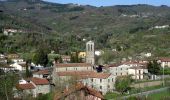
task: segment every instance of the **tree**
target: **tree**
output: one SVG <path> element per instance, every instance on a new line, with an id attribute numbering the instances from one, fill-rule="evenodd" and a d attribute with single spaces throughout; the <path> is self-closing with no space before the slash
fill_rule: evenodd
<path id="1" fill-rule="evenodd" d="M 48 56 L 46 52 L 40 49 L 38 50 L 37 51 L 34 56 L 32 60 L 33 60 L 34 63 L 38 65 L 39 64 L 45 66 L 48 64 Z"/>
<path id="2" fill-rule="evenodd" d="M 148 70 L 148 72 L 150 72 L 152 74 L 158 75 L 160 71 L 160 64 L 155 60 L 151 61 L 150 61 L 147 66 Z"/>
<path id="3" fill-rule="evenodd" d="M 122 94 L 128 90 L 132 81 L 131 76 L 120 76 L 122 77 L 117 77 L 116 79 L 115 86 L 116 90 L 122 93 Z"/>
<path id="4" fill-rule="evenodd" d="M 26 77 L 31 77 L 32 76 L 30 71 L 28 67 L 29 67 L 29 64 L 32 63 L 28 60 L 27 62 L 26 60 Z"/>

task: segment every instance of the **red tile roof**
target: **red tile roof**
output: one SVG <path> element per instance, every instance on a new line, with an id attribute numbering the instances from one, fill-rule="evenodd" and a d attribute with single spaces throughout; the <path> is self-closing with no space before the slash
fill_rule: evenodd
<path id="1" fill-rule="evenodd" d="M 69 96 L 71 94 L 81 90 L 85 90 L 85 92 L 87 92 L 89 94 L 99 98 L 104 99 L 103 95 L 98 91 L 96 91 L 96 90 L 83 85 L 82 83 L 79 83 L 74 86 L 68 88 L 70 89 L 66 90 L 66 89 L 62 92 L 64 93 L 56 93 L 54 97 L 54 100 L 60 100 L 61 98 Z"/>
<path id="2" fill-rule="evenodd" d="M 170 62 L 170 58 L 164 57 L 162 57 L 158 59 L 162 62 Z"/>
<path id="3" fill-rule="evenodd" d="M 18 84 L 17 83 L 16 88 L 22 90 L 30 89 L 34 89 L 36 87 L 31 83 L 27 83 L 25 84 Z"/>
<path id="4" fill-rule="evenodd" d="M 88 63 L 71 63 L 63 64 L 65 63 L 63 63 L 56 64 L 56 67 L 88 67 L 92 65 Z"/>
<path id="5" fill-rule="evenodd" d="M 35 77 L 28 79 L 31 80 L 34 84 L 39 85 L 45 85 L 49 84 L 49 81 L 46 79 L 38 78 Z"/>
<path id="6" fill-rule="evenodd" d="M 34 74 L 40 74 L 44 75 L 45 74 L 49 74 L 49 70 L 40 70 L 33 73 Z"/>
<path id="7" fill-rule="evenodd" d="M 64 72 L 58 72 L 56 73 L 60 76 L 74 76 L 82 78 L 99 78 L 104 79 L 108 78 L 111 74 L 105 73 L 99 73 L 91 71 L 66 71 Z"/>

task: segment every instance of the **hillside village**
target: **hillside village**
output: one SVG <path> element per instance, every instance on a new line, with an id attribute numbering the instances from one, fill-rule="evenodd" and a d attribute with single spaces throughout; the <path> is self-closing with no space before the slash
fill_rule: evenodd
<path id="1" fill-rule="evenodd" d="M 99 65 L 95 63 L 95 59 L 97 55 L 95 53 L 95 43 L 92 41 L 87 41 L 86 44 L 86 49 L 78 54 L 78 56 L 84 59 L 79 62 L 75 63 L 71 63 L 71 56 L 67 55 L 63 55 L 58 58 L 53 59 L 53 63 L 52 66 L 47 67 L 39 64 L 37 65 L 32 62 L 25 61 L 17 54 L 11 54 L 5 55 L 1 54 L 0 58 L 1 65 L 0 70 L 4 73 L 11 73 L 11 72 L 19 74 L 19 79 L 13 88 L 13 98 L 21 98 L 19 99 L 27 98 L 27 96 L 36 97 L 49 93 L 53 92 L 53 96 L 54 100 L 58 100 L 62 99 L 69 100 L 75 99 L 73 100 L 95 100 L 102 100 L 106 98 L 103 96 L 109 93 L 119 92 L 125 94 L 129 93 L 129 87 L 134 88 L 140 88 L 144 86 L 136 86 L 136 84 L 146 82 L 148 87 L 158 86 L 163 84 L 165 87 L 165 80 L 161 80 L 170 76 L 165 74 L 165 76 L 161 73 L 152 72 L 149 64 L 155 61 L 143 60 L 130 60 L 119 62 L 107 64 Z M 159 65 L 158 67 L 165 69 L 170 67 L 170 58 L 164 58 L 155 58 L 156 63 Z M 128 78 L 128 80 L 133 80 L 128 86 L 123 89 L 126 89 L 122 91 L 116 87 L 117 81 L 122 78 Z M 24 73 L 28 74 L 27 77 L 23 76 L 23 72 Z M 31 72 L 32 75 L 29 75 L 26 71 Z M 81 96 L 75 96 L 79 94 Z"/>
<path id="2" fill-rule="evenodd" d="M 158 100 L 170 100 L 170 51 L 169 42 L 170 44 L 170 7 L 165 5 L 155 6 L 145 4 L 129 5 L 119 5 L 102 7 L 97 7 L 89 5 L 69 4 L 63 4 L 53 3 L 41 0 L 0 0 L 0 81 L 0 100 Z"/>

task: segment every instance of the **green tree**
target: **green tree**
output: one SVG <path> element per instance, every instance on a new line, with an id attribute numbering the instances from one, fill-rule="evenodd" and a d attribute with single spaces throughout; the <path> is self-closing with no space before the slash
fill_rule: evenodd
<path id="1" fill-rule="evenodd" d="M 116 90 L 122 93 L 122 94 L 127 91 L 130 87 L 130 85 L 132 81 L 131 76 L 121 76 L 116 78 L 115 86 Z"/>
<path id="2" fill-rule="evenodd" d="M 152 74 L 158 75 L 160 71 L 160 64 L 155 60 L 151 61 L 150 61 L 147 66 L 148 70 L 148 72 L 150 72 Z"/>
<path id="3" fill-rule="evenodd" d="M 0 83 L 0 99 L 3 100 L 12 100 L 13 94 L 13 88 L 17 82 L 18 80 L 18 76 L 16 74 L 12 73 L 6 73 L 6 75 L 2 75 L 0 78 L 1 82 Z"/>
<path id="4" fill-rule="evenodd" d="M 33 60 L 34 63 L 38 65 L 39 64 L 45 66 L 48 64 L 48 56 L 46 52 L 40 49 L 38 50 L 37 51 L 34 56 L 32 60 Z"/>
<path id="5" fill-rule="evenodd" d="M 26 77 L 31 77 L 32 75 L 29 69 L 29 64 L 32 62 L 28 60 L 27 62 L 26 60 Z"/>

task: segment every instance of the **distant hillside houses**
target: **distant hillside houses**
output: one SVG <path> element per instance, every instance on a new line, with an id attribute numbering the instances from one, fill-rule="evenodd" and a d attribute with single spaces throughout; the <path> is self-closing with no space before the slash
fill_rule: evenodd
<path id="1" fill-rule="evenodd" d="M 23 31 L 22 30 L 7 28 L 9 29 L 3 29 L 3 34 L 7 36 L 11 36 L 15 34 L 13 33 L 22 33 Z"/>

